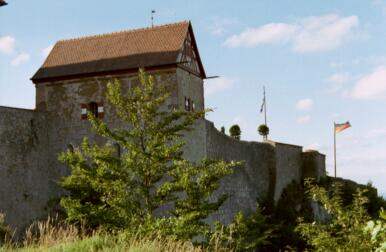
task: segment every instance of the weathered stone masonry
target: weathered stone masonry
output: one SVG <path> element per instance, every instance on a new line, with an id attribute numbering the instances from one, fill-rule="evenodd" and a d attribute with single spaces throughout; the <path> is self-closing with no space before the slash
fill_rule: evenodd
<path id="1" fill-rule="evenodd" d="M 34 220 L 43 218 L 49 214 L 49 202 L 63 194 L 57 183 L 62 176 L 68 174 L 67 168 L 58 161 L 58 154 L 68 148 L 69 144 L 77 147 L 85 136 L 94 142 L 101 143 L 105 141 L 93 133 L 87 120 L 82 120 L 82 110 L 87 108 L 87 104 L 94 102 L 103 106 L 103 120 L 113 127 L 126 127 L 116 117 L 113 110 L 105 98 L 106 83 L 115 78 L 121 81 L 123 91 L 130 91 L 130 86 L 138 84 L 137 73 L 138 67 L 145 67 L 148 72 L 154 75 L 158 85 L 170 85 L 171 95 L 167 102 L 166 108 L 194 109 L 201 110 L 205 108 L 203 80 L 206 76 L 202 66 L 190 22 L 184 22 L 170 25 L 58 42 L 42 67 L 33 78 L 36 88 L 36 109 L 30 110 L 0 107 L 0 212 L 6 213 L 6 222 L 20 232 Z M 243 161 L 245 166 L 237 168 L 234 174 L 223 179 L 220 188 L 213 197 L 227 192 L 230 197 L 221 208 L 219 212 L 210 217 L 210 220 L 219 220 L 227 224 L 239 210 L 247 212 L 255 209 L 257 201 L 268 199 L 278 201 L 284 188 L 293 181 L 300 182 L 303 177 L 319 177 L 325 174 L 325 156 L 315 151 L 303 152 L 302 147 L 274 142 L 249 142 L 236 140 L 219 132 L 210 121 L 203 119 L 196 122 L 193 131 L 186 134 L 184 152 L 185 157 L 192 161 L 198 161 L 204 158 Z"/>

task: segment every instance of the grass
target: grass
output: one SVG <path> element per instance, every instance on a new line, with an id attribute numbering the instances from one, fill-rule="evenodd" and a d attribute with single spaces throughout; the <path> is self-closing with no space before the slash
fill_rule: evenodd
<path id="1" fill-rule="evenodd" d="M 93 236 L 67 243 L 65 242 L 49 246 L 45 245 L 32 245 L 25 247 L 9 247 L 4 249 L 4 251 L 11 251 L 30 252 L 41 251 L 54 252 L 91 251 L 129 251 L 136 252 L 169 251 L 176 251 L 197 252 L 202 250 L 198 248 L 194 248 L 191 243 L 185 243 L 169 240 L 154 239 L 152 240 L 144 238 L 140 239 L 120 240 L 115 236 L 101 235 L 93 235 Z"/>
<path id="2" fill-rule="evenodd" d="M 130 235 L 124 232 L 114 234 L 101 231 L 96 231 L 92 234 L 88 234 L 83 230 L 55 219 L 49 218 L 47 221 L 34 223 L 27 231 L 24 240 L 19 243 L 14 243 L 9 239 L 0 248 L 0 252 L 12 251 L 21 252 L 34 252 L 40 251 L 55 252 L 96 251 L 118 251 L 141 252 L 166 251 L 177 252 L 200 252 L 205 250 L 199 247 L 195 247 L 191 242 L 184 242 L 166 238 L 162 238 L 156 235 L 149 237 L 139 237 Z M 209 251 L 229 251 L 216 245 Z"/>

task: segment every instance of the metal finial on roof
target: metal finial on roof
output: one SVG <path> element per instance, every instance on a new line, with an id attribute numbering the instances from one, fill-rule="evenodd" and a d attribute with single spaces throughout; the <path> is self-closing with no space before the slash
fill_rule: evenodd
<path id="1" fill-rule="evenodd" d="M 7 5 L 8 3 L 3 0 L 0 0 L 0 7 L 3 6 Z"/>
<path id="2" fill-rule="evenodd" d="M 153 29 L 154 25 L 154 14 L 157 12 L 155 10 L 151 10 L 151 26 Z"/>

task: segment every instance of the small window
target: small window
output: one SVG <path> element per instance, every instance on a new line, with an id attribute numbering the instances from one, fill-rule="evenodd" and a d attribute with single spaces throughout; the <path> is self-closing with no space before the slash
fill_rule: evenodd
<path id="1" fill-rule="evenodd" d="M 189 99 L 185 97 L 185 110 L 188 111 L 189 111 L 190 101 Z"/>
<path id="2" fill-rule="evenodd" d="M 96 119 L 97 117 L 98 119 L 98 104 L 96 102 L 93 102 L 89 103 L 89 109 L 90 113 L 92 113 Z"/>
<path id="3" fill-rule="evenodd" d="M 81 104 L 81 118 L 82 120 L 86 120 L 87 118 L 87 104 Z"/>

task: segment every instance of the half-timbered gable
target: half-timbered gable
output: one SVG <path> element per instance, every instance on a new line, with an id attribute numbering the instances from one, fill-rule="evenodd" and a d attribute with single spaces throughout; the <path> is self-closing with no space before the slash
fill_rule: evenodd
<path id="1" fill-rule="evenodd" d="M 196 42 L 194 38 L 194 34 L 192 32 L 190 28 L 189 31 L 186 36 L 186 38 L 184 41 L 183 46 L 179 55 L 179 61 L 181 62 L 181 66 L 185 68 L 187 70 L 201 77 L 205 77 L 205 74 L 199 54 L 197 47 Z"/>

